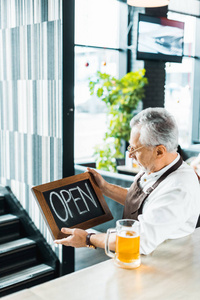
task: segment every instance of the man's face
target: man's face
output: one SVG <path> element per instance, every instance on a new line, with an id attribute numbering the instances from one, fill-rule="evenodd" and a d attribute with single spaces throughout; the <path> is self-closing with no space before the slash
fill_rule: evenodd
<path id="1" fill-rule="evenodd" d="M 139 128 L 137 127 L 133 127 L 131 131 L 130 141 L 129 141 L 132 148 L 132 150 L 129 154 L 129 158 L 130 157 L 136 160 L 136 161 L 142 169 L 146 172 L 150 173 L 155 171 L 156 167 L 156 161 L 157 163 L 156 157 L 157 159 L 156 151 L 155 147 L 149 147 L 141 144 L 139 140 L 140 135 Z"/>

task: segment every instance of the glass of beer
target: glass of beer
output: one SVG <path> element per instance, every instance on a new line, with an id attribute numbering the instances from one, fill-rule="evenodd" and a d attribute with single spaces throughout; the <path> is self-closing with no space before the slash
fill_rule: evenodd
<path id="1" fill-rule="evenodd" d="M 105 252 L 109 257 L 113 258 L 116 265 L 123 268 L 131 269 L 139 267 L 141 263 L 140 254 L 140 224 L 138 221 L 130 219 L 124 219 L 116 221 L 116 228 L 111 228 L 107 230 L 107 233 L 105 247 Z M 109 248 L 109 239 L 111 233 L 116 233 L 116 246 L 115 253 L 111 252 Z"/>

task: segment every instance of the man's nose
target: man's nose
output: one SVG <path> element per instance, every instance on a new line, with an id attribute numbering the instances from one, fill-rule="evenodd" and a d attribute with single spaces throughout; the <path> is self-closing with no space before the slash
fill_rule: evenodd
<path id="1" fill-rule="evenodd" d="M 135 159 L 136 158 L 135 153 L 131 153 L 130 151 L 129 156 L 129 158 L 134 158 Z"/>

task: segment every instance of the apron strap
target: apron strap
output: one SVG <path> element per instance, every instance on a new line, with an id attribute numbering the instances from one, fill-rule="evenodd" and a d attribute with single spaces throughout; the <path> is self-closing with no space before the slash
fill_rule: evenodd
<path id="1" fill-rule="evenodd" d="M 142 190 L 138 185 L 139 182 L 144 173 L 141 174 L 137 180 L 133 183 L 128 192 L 125 202 L 124 209 L 123 218 L 126 218 L 137 219 L 138 215 L 142 213 L 143 206 L 146 199 L 152 192 L 167 176 L 179 168 L 183 162 L 181 156 L 178 161 L 163 174 L 150 188 L 148 188 L 146 192 L 143 192 Z"/>
<path id="2" fill-rule="evenodd" d="M 176 170 L 181 166 L 183 162 L 181 156 L 178 161 L 170 168 L 163 174 L 162 175 L 146 192 L 149 195 L 163 180 L 170 174 Z"/>

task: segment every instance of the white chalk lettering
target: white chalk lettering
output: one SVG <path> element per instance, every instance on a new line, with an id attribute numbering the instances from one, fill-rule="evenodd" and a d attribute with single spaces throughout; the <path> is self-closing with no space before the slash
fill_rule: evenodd
<path id="1" fill-rule="evenodd" d="M 71 217 L 72 219 L 73 217 L 73 216 L 68 204 L 68 201 L 69 203 L 71 199 L 71 195 L 68 191 L 64 190 L 61 190 L 60 193 L 68 210 L 69 214 Z M 65 195 L 64 197 L 64 193 L 67 193 L 68 197 L 67 201 L 65 197 Z"/>
<path id="2" fill-rule="evenodd" d="M 70 216 L 72 219 L 74 214 L 76 213 L 70 209 L 69 204 L 73 202 L 76 208 L 79 215 L 85 214 L 86 213 L 90 211 L 90 209 L 88 205 L 88 200 L 92 202 L 92 203 L 97 209 L 97 204 L 86 182 L 85 186 L 88 192 L 88 194 L 82 190 L 79 186 L 72 188 L 68 190 L 60 190 L 58 193 L 54 191 L 50 193 L 50 204 L 55 214 L 61 221 L 66 222 Z M 59 201 L 63 207 L 66 217 L 62 217 L 56 209 L 56 202 L 54 201 Z M 76 196 L 72 194 L 76 192 Z M 55 200 L 55 196 L 57 199 Z"/>
<path id="3" fill-rule="evenodd" d="M 90 195 L 90 197 L 82 190 L 79 188 L 79 191 L 83 199 L 85 200 L 84 195 L 93 203 L 96 208 L 97 206 L 97 205 L 94 198 L 93 197 L 87 184 L 88 183 L 85 183 L 86 189 L 87 187 L 88 192 Z"/>
<path id="4" fill-rule="evenodd" d="M 75 188 L 73 188 L 69 190 L 71 193 L 71 195 L 74 201 L 74 205 L 75 204 L 77 209 L 79 213 L 79 214 L 83 214 L 89 211 L 90 211 L 88 206 L 84 198 L 79 198 L 81 197 L 74 198 L 72 192 L 70 191 L 73 191 L 78 190 L 81 195 L 80 190 L 80 188 L 78 186 Z M 85 205 L 86 209 L 81 211 L 80 207 L 79 207 L 77 202 L 81 200 L 83 200 L 83 201 Z"/>
<path id="5" fill-rule="evenodd" d="M 51 192 L 50 195 L 50 203 L 53 210 L 56 215 L 60 220 L 64 222 L 68 220 L 68 214 L 67 210 L 65 206 L 65 204 L 63 200 L 58 193 L 54 192 Z M 53 195 L 55 195 L 60 201 L 64 208 L 66 216 L 65 218 L 62 218 L 57 212 L 54 206 L 53 201 Z"/>

